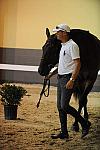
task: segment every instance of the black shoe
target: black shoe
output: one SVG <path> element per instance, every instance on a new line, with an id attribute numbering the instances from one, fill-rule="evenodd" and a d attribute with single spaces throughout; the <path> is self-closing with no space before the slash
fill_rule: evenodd
<path id="1" fill-rule="evenodd" d="M 82 131 L 82 135 L 81 138 L 85 137 L 89 132 L 89 131 L 91 124 L 89 121 L 87 124 L 87 126 L 83 127 Z"/>
<path id="2" fill-rule="evenodd" d="M 57 138 L 64 139 L 68 139 L 69 137 L 68 133 L 66 134 L 65 134 L 61 132 L 62 133 L 60 133 L 56 135 L 51 135 L 51 138 L 54 139 L 59 139 Z"/>

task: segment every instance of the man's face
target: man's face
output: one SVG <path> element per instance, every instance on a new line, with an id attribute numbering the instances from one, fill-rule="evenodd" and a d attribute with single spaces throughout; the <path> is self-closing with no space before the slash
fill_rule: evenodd
<path id="1" fill-rule="evenodd" d="M 58 39 L 62 41 L 63 37 L 63 33 L 65 33 L 63 31 L 59 31 L 56 33 L 57 39 Z"/>

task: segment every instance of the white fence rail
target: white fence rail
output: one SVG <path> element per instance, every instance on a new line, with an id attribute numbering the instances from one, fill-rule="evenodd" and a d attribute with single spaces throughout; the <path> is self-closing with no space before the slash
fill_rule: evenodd
<path id="1" fill-rule="evenodd" d="M 40 66 L 35 66 L 21 65 L 16 65 L 12 64 L 14 65 L 10 64 L 0 64 L 0 69 L 7 70 L 14 70 L 18 71 L 16 70 L 21 71 L 27 71 L 38 72 L 38 67 Z M 55 67 L 50 71 L 52 72 L 56 67 Z"/>
<path id="2" fill-rule="evenodd" d="M 0 64 L 0 69 L 7 70 L 14 70 L 18 71 L 16 70 L 21 71 L 27 71 L 38 72 L 38 67 L 40 66 L 35 66 L 21 65 L 16 65 L 12 64 L 14 65 L 10 64 Z M 52 72 L 56 67 L 55 67 L 50 71 Z M 100 71 L 99 69 L 98 75 L 100 75 Z"/>

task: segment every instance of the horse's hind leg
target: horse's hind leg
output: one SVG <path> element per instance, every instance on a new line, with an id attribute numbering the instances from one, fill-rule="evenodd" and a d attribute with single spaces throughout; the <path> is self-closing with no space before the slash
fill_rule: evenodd
<path id="1" fill-rule="evenodd" d="M 89 116 L 88 118 L 87 103 L 87 96 L 91 90 L 97 77 L 98 72 L 96 71 L 93 72 L 92 70 L 92 72 L 84 74 L 85 77 L 86 75 L 86 78 L 90 79 L 88 80 L 86 79 L 85 81 L 87 82 L 79 82 L 82 84 L 79 84 L 78 92 L 79 106 L 78 113 L 80 114 L 83 107 L 84 109 L 84 117 L 89 125 L 90 126 L 91 126 L 91 122 L 88 120 Z M 73 129 L 74 131 L 78 131 L 78 127 L 79 128 L 77 119 L 75 119 L 75 121 L 73 125 Z"/>
<path id="2" fill-rule="evenodd" d="M 87 110 L 87 105 L 85 105 L 84 108 L 84 118 L 87 122 L 89 126 L 91 126 L 91 122 L 89 120 L 89 116 Z"/>
<path id="3" fill-rule="evenodd" d="M 88 115 L 87 108 L 87 104 L 85 104 L 84 107 L 84 119 L 88 121 Z"/>

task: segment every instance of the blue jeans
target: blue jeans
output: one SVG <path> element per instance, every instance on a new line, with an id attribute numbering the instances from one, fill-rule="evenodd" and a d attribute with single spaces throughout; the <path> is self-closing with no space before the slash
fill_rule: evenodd
<path id="1" fill-rule="evenodd" d="M 76 109 L 69 105 L 70 101 L 73 91 L 73 89 L 68 89 L 66 88 L 66 84 L 69 80 L 71 76 L 71 74 L 66 74 L 68 75 L 61 75 L 63 76 L 58 75 L 57 80 L 58 78 L 57 89 L 57 106 L 59 113 L 59 117 L 61 125 L 61 129 L 62 133 L 66 134 L 68 132 L 67 129 L 67 114 L 69 114 L 76 118 L 80 123 L 82 126 L 83 128 L 86 124 L 86 122 L 82 116 L 78 113 Z"/>

